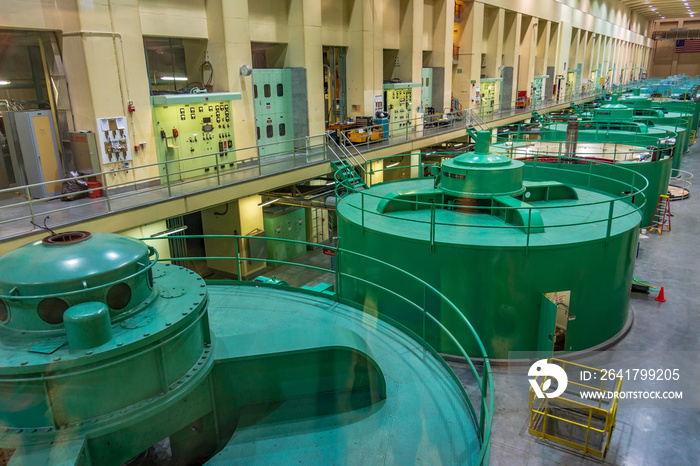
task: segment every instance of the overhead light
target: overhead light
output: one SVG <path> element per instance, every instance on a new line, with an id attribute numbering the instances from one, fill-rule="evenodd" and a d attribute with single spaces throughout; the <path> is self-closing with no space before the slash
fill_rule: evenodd
<path id="1" fill-rule="evenodd" d="M 665 19 L 667 17 L 663 16 L 662 15 L 661 19 Z"/>
<path id="2" fill-rule="evenodd" d="M 336 184 L 336 182 L 334 181 L 332 182 L 325 183 L 327 184 L 324 186 L 332 186 Z"/>
<path id="3" fill-rule="evenodd" d="M 385 167 L 386 169 L 391 168 L 399 165 L 400 162 L 396 162 L 394 163 L 393 163 Z"/>
<path id="4" fill-rule="evenodd" d="M 164 237 L 180 232 L 184 231 L 188 228 L 186 225 L 184 226 L 177 227 L 167 230 L 154 234 L 149 237 L 153 238 L 159 238 Z"/>
<path id="5" fill-rule="evenodd" d="M 161 76 L 161 80 L 170 81 L 187 81 L 187 77 L 171 76 Z"/>
<path id="6" fill-rule="evenodd" d="M 276 198 L 274 199 L 269 201 L 263 202 L 258 204 L 258 207 L 264 207 L 268 205 L 272 204 L 280 200 L 280 198 Z"/>
<path id="7" fill-rule="evenodd" d="M 2 80 L 0 80 L 0 85 L 9 85 L 10 83 L 10 81 Z"/>

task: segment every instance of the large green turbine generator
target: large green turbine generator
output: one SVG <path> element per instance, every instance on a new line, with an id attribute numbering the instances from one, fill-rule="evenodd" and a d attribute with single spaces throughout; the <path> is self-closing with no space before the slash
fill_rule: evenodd
<path id="1" fill-rule="evenodd" d="M 249 282 L 250 286 L 208 285 L 191 270 L 168 263 L 157 263 L 156 251 L 139 240 L 106 233 L 71 232 L 52 235 L 8 253 L 0 261 L 0 286 L 0 463 L 14 465 L 119 465 L 156 447 L 166 452 L 167 464 L 334 464 L 356 461 L 367 464 L 487 464 L 488 442 L 494 400 L 487 361 L 481 378 L 471 364 L 475 380 L 469 396 L 448 365 L 424 340 L 363 312 L 363 301 L 341 293 L 332 296 Z M 450 306 L 447 300 L 424 283 L 407 277 L 414 288 L 424 288 L 434 302 Z M 364 267 L 387 267 L 367 257 Z M 334 249 L 338 261 L 347 259 L 341 250 Z M 343 274 L 343 281 L 356 280 L 352 274 Z M 348 253 L 357 262 L 364 258 Z"/>
<path id="2" fill-rule="evenodd" d="M 695 108 L 694 101 L 688 101 L 682 106 L 675 109 L 671 108 L 666 108 L 660 103 L 655 102 L 650 97 L 641 95 L 639 89 L 635 89 L 632 95 L 624 95 L 619 101 L 624 105 L 633 109 L 633 117 L 635 121 L 646 122 L 650 121 L 657 125 L 679 127 L 685 125 L 686 133 L 683 138 L 683 153 L 688 151 L 691 138 L 691 132 L 697 130 L 698 123 Z"/>
<path id="3" fill-rule="evenodd" d="M 558 156 L 570 157 L 573 162 L 577 159 L 604 163 L 617 164 L 635 172 L 646 178 L 649 184 L 645 192 L 648 201 L 642 209 L 642 219 L 641 226 L 646 227 L 652 223 L 656 210 L 659 196 L 667 194 L 671 175 L 674 146 L 649 137 L 646 145 L 635 145 L 615 143 L 593 142 L 587 140 L 590 134 L 583 132 L 578 133 L 575 140 L 561 140 L 533 139 L 532 135 L 540 137 L 540 133 L 520 133 L 524 140 L 512 140 L 492 145 L 491 150 L 517 160 L 530 161 L 535 160 L 556 162 Z M 601 165 L 591 167 L 593 171 L 597 171 Z"/>
<path id="4" fill-rule="evenodd" d="M 684 118 L 674 118 L 672 122 L 666 121 L 658 124 L 651 120 L 635 121 L 633 109 L 618 102 L 616 95 L 612 101 L 592 110 L 592 114 L 585 114 L 578 130 L 579 137 L 588 142 L 604 142 L 637 145 L 646 145 L 650 139 L 657 141 L 674 139 L 675 148 L 672 163 L 672 167 L 676 169 L 680 168 L 682 155 L 684 150 L 684 142 L 688 134 L 688 120 Z M 565 140 L 569 128 L 567 121 L 558 123 L 550 123 L 543 126 L 541 130 L 542 137 L 549 139 Z"/>
<path id="5" fill-rule="evenodd" d="M 491 133 L 483 130 L 476 134 L 476 149 L 434 167 L 434 176 L 377 184 L 367 189 L 355 189 L 342 169 L 335 175 L 348 192 L 337 205 L 340 247 L 381 259 L 430 283 L 454 303 L 474 327 L 489 354 L 495 358 L 522 357 L 511 352 L 543 350 L 578 351 L 609 343 L 624 333 L 629 320 L 628 306 L 646 179 L 620 166 L 560 158 L 557 163 L 523 162 L 489 152 Z M 404 282 L 398 274 L 364 267 L 347 257 L 337 267 L 391 287 L 401 286 L 400 295 L 412 303 L 429 302 L 445 326 L 453 327 L 452 316 L 441 312 L 440 306 Z M 345 284 L 376 304 L 389 318 L 406 320 L 413 317 L 408 329 L 420 334 L 423 322 L 411 305 L 389 307 L 380 305 L 390 299 L 392 294 L 367 288 L 361 283 Z M 452 342 L 435 334 L 427 336 L 440 351 L 454 353 Z"/>

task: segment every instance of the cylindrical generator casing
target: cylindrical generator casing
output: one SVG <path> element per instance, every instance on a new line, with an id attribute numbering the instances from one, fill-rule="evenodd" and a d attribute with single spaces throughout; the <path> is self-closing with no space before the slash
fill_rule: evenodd
<path id="1" fill-rule="evenodd" d="M 557 198 L 554 190 L 564 184 L 544 181 L 551 174 L 565 172 L 563 181 L 583 180 L 589 169 L 587 165 L 569 165 L 560 170 L 551 164 L 526 162 L 526 179 L 542 181 L 526 181 L 527 191 L 521 199 L 496 197 L 489 214 L 446 209 L 417 208 L 381 213 L 381 198 L 401 193 L 426 193 L 432 188 L 432 179 L 410 180 L 382 184 L 345 196 L 338 205 L 338 225 L 341 248 L 373 257 L 397 267 L 395 274 L 362 268 L 346 255 L 339 264 L 343 294 L 354 293 L 379 306 L 379 312 L 389 318 L 415 316 L 408 328 L 446 354 L 460 354 L 448 337 L 438 340 L 437 321 L 468 339 L 467 324 L 457 312 L 437 303 L 431 305 L 434 291 L 407 286 L 402 291 L 406 306 L 381 306 L 388 297 L 384 289 L 366 283 L 377 282 L 395 290 L 397 282 L 411 283 L 398 269 L 402 269 L 426 281 L 450 299 L 477 332 L 489 357 L 498 359 L 527 357 L 511 353 L 544 350 L 554 324 L 543 335 L 542 324 L 545 295 L 567 295 L 568 312 L 564 322 L 556 322 L 566 330 L 563 350 L 574 351 L 588 349 L 609 341 L 625 328 L 628 318 L 630 284 L 633 274 L 641 215 L 638 208 L 620 200 L 614 201 L 614 219 L 606 222 L 612 199 L 620 199 L 617 187 L 575 185 L 576 197 Z M 531 234 L 527 234 L 528 220 L 519 227 L 503 221 L 503 212 L 496 201 L 512 203 L 515 208 L 504 215 L 521 213 L 525 219 L 529 208 L 533 208 Z M 633 172 L 605 164 L 598 169 L 604 182 L 617 171 L 635 180 Z M 549 201 L 538 198 L 536 187 L 549 183 L 547 190 Z M 426 318 L 415 308 L 424 305 L 431 309 L 431 317 Z M 367 281 L 345 278 L 345 273 L 363 276 Z M 543 228 L 533 229 L 540 214 Z M 636 180 L 644 187 L 647 181 L 637 175 Z M 467 353 L 475 354 L 476 346 L 465 348 Z M 565 206 L 558 213 L 556 206 Z"/>
<path id="2" fill-rule="evenodd" d="M 632 279 L 639 229 L 632 228 L 609 239 L 600 239 L 550 247 L 531 247 L 526 255 L 521 247 L 500 247 L 438 243 L 433 252 L 428 241 L 421 241 L 403 236 L 400 231 L 392 232 L 365 230 L 364 235 L 360 225 L 345 218 L 341 212 L 337 219 L 341 238 L 340 247 L 374 257 L 414 274 L 438 289 L 460 309 L 479 335 L 488 354 L 493 358 L 508 358 L 511 351 L 537 351 L 542 294 L 559 291 L 571 291 L 570 312 L 565 350 L 575 351 L 593 347 L 610 339 L 623 328 L 628 318 L 629 286 Z M 459 323 L 448 321 L 455 318 L 453 312 L 435 313 L 447 328 L 459 328 Z M 421 303 L 423 291 L 407 287 L 403 296 Z M 454 354 L 454 346 L 448 341 L 442 341 L 436 346 L 443 352 Z M 381 291 L 366 288 L 367 299 L 381 301 Z M 359 273 L 347 256 L 340 265 L 341 271 L 352 270 Z M 393 276 L 383 276 L 381 280 L 400 281 L 404 278 L 398 273 Z M 416 326 L 410 330 L 420 334 L 421 318 L 416 313 Z M 345 293 L 351 287 L 361 288 L 359 283 L 343 283 Z M 476 354 L 477 347 L 466 348 L 468 354 Z M 407 311 L 398 309 L 387 309 L 387 313 Z M 366 270 L 368 277 L 374 271 Z"/>

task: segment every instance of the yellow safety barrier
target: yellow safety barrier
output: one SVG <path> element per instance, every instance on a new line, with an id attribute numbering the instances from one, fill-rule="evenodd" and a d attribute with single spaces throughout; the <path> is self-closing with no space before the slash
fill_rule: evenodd
<path id="1" fill-rule="evenodd" d="M 560 443 L 580 450 L 585 453 L 604 457 L 608 450 L 617 412 L 618 401 L 622 383 L 622 379 L 610 372 L 552 358 L 547 363 L 558 365 L 563 368 L 568 377 L 567 389 L 563 394 L 555 398 L 538 398 L 532 387 L 530 388 L 528 403 L 530 412 L 529 433 L 546 440 Z M 535 379 L 542 392 L 545 381 L 554 379 L 548 376 L 539 376 Z M 582 395 L 583 391 L 593 395 L 587 398 Z"/>

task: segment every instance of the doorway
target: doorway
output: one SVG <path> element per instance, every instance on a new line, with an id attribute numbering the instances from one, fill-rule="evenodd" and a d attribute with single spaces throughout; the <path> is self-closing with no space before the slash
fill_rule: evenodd
<path id="1" fill-rule="evenodd" d="M 571 291 L 557 291 L 553 292 L 543 293 L 542 298 L 538 342 L 538 351 L 563 351 L 567 349 L 567 340 L 568 322 L 572 319 L 570 315 L 570 305 Z"/>

